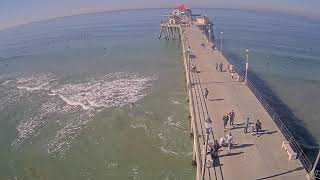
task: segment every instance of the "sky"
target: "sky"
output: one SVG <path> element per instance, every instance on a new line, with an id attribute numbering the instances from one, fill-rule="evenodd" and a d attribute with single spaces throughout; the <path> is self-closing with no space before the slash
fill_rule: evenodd
<path id="1" fill-rule="evenodd" d="M 238 9 L 271 11 L 312 17 L 320 19 L 320 12 L 318 9 L 320 6 L 320 0 L 203 0 L 199 1 L 193 0 L 0 0 L 0 30 L 10 27 L 31 22 L 60 17 L 86 13 L 98 12 L 116 10 L 131 9 L 154 8 L 171 8 L 184 3 L 192 8 L 223 8 Z"/>

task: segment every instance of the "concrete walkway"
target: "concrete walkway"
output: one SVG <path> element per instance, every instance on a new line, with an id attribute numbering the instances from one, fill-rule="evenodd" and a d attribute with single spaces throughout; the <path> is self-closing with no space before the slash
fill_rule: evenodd
<path id="1" fill-rule="evenodd" d="M 191 52 L 195 57 L 190 62 L 196 66 L 199 73 L 194 72 L 190 72 L 190 79 L 193 84 L 192 88 L 192 92 L 194 99 L 194 106 L 197 115 L 196 119 L 198 126 L 198 133 L 202 143 L 205 130 L 204 120 L 209 117 L 212 121 L 213 134 L 215 139 L 219 139 L 226 133 L 232 132 L 234 142 L 234 146 L 229 150 L 226 148 L 221 148 L 219 152 L 219 158 L 213 162 L 215 167 L 205 168 L 205 179 L 233 180 L 276 179 L 301 180 L 305 179 L 306 172 L 302 166 L 299 160 L 288 160 L 288 156 L 284 149 L 280 148 L 282 143 L 285 139 L 280 131 L 269 115 L 248 87 L 235 79 L 231 79 L 230 73 L 216 71 L 215 64 L 222 62 L 225 66 L 228 62 L 217 50 L 213 51 L 209 44 L 205 39 L 205 37 L 197 27 L 193 25 L 184 29 L 183 42 L 185 43 L 184 47 L 191 46 Z M 255 136 L 249 133 L 245 134 L 242 125 L 246 117 L 250 117 L 252 127 L 258 118 L 262 122 L 263 131 L 260 137 Z M 222 116 L 232 110 L 235 112 L 235 125 L 232 127 L 228 125 L 224 130 Z M 204 98 L 204 87 L 210 91 L 207 99 Z M 202 152 L 205 152 L 205 146 L 201 144 Z M 212 159 L 208 154 L 205 158 Z M 205 42 L 205 47 L 200 45 Z M 212 135 L 209 139 L 213 139 Z"/>

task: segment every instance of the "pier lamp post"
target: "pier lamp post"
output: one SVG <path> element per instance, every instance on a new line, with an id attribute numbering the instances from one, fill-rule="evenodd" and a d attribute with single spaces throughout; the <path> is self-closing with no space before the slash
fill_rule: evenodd
<path id="1" fill-rule="evenodd" d="M 317 156 L 317 157 L 312 169 L 307 175 L 307 179 L 310 180 L 314 180 L 316 178 L 315 175 L 316 168 L 318 164 L 320 156 L 320 149 Z"/>
<path id="2" fill-rule="evenodd" d="M 246 64 L 245 71 L 246 69 L 245 74 L 245 82 L 244 80 L 245 84 L 247 81 L 247 77 L 248 71 L 249 61 L 248 63 L 249 59 L 249 50 L 250 49 L 246 48 Z"/>
<path id="3" fill-rule="evenodd" d="M 223 36 L 223 32 L 221 30 L 220 35 L 221 33 L 221 47 L 220 52 L 222 55 L 222 42 Z"/>

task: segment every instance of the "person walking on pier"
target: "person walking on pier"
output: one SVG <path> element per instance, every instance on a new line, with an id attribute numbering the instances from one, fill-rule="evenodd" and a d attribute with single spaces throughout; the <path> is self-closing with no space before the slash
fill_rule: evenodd
<path id="1" fill-rule="evenodd" d="M 250 121 L 249 123 L 249 118 L 247 118 L 244 123 L 244 133 L 245 135 L 248 131 L 249 125 Z"/>
<path id="2" fill-rule="evenodd" d="M 227 71 L 230 73 L 230 65 L 229 62 L 226 66 Z"/>
<path id="3" fill-rule="evenodd" d="M 213 160 L 218 157 L 218 151 L 220 147 L 220 146 L 217 140 L 214 140 L 213 146 L 212 146 L 210 154 L 211 154 L 211 156 L 212 160 Z"/>
<path id="4" fill-rule="evenodd" d="M 205 99 L 207 99 L 209 92 L 209 91 L 206 87 L 205 89 L 205 94 L 204 95 Z"/>
<path id="5" fill-rule="evenodd" d="M 251 131 L 251 135 L 255 136 L 255 126 L 252 126 Z"/>
<path id="6" fill-rule="evenodd" d="M 225 147 L 226 145 L 226 136 L 222 136 L 219 140 L 219 146 L 221 147 Z"/>
<path id="7" fill-rule="evenodd" d="M 205 43 L 201 43 L 202 48 L 205 49 Z"/>
<path id="8" fill-rule="evenodd" d="M 226 128 L 228 121 L 229 117 L 228 119 L 228 115 L 224 115 L 223 118 L 224 130 Z"/>
<path id="9" fill-rule="evenodd" d="M 228 150 L 230 150 L 233 142 L 233 137 L 231 133 L 229 133 L 226 137 L 227 144 L 228 146 Z"/>
<path id="10" fill-rule="evenodd" d="M 186 51 L 187 55 L 190 55 L 191 51 L 191 49 L 190 44 L 187 49 L 187 53 Z"/>
<path id="11" fill-rule="evenodd" d="M 232 110 L 229 114 L 230 126 L 233 126 L 235 115 L 234 110 Z"/>
<path id="12" fill-rule="evenodd" d="M 216 65 L 216 71 L 218 71 L 219 66 L 217 62 Z"/>
<path id="13" fill-rule="evenodd" d="M 211 123 L 212 125 L 212 122 L 210 118 L 209 118 L 205 120 L 206 134 L 212 134 L 213 133 Z"/>
<path id="14" fill-rule="evenodd" d="M 196 65 L 191 65 L 191 72 L 196 72 L 197 70 L 196 69 Z"/>
<path id="15" fill-rule="evenodd" d="M 221 62 L 219 66 L 220 70 L 221 73 L 223 69 L 223 63 Z"/>
<path id="16" fill-rule="evenodd" d="M 258 119 L 256 123 L 255 122 L 255 126 L 256 136 L 257 134 L 259 138 L 259 131 L 262 129 L 262 125 L 259 119 Z"/>

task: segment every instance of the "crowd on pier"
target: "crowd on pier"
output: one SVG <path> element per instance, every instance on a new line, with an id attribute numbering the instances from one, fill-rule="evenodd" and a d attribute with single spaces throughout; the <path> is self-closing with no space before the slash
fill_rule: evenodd
<path id="1" fill-rule="evenodd" d="M 207 160 L 208 166 L 211 166 L 213 161 L 219 157 L 219 151 L 224 148 L 226 149 L 227 153 L 229 153 L 235 143 L 234 142 L 234 138 L 231 132 L 232 128 L 243 128 L 243 133 L 245 134 L 249 133 L 254 136 L 261 137 L 262 124 L 258 118 L 255 123 L 251 122 L 249 117 L 244 118 L 241 123 L 235 124 L 236 115 L 233 109 L 232 111 L 225 114 L 222 118 L 223 125 L 224 133 L 223 137 L 217 138 L 213 138 L 212 140 L 208 140 L 206 146 L 206 154 L 211 156 L 211 160 Z M 226 72 L 230 73 L 231 79 L 234 80 L 240 81 L 240 76 L 236 73 L 234 65 L 228 64 L 224 65 L 223 62 L 214 64 L 216 71 L 221 72 Z M 213 134 L 212 126 L 212 122 L 209 117 L 205 122 L 206 134 Z M 190 59 L 196 59 L 191 53 L 191 48 L 192 47 L 188 46 L 186 53 Z M 200 73 L 197 69 L 195 64 L 192 64 L 190 68 L 192 73 Z M 208 99 L 209 93 L 208 88 L 204 88 L 204 92 L 203 93 L 204 99 Z M 201 42 L 200 46 L 205 49 L 205 44 Z"/>

